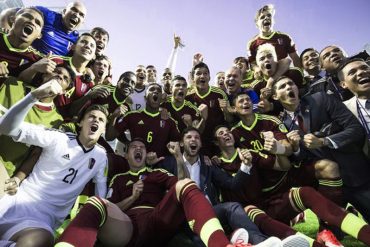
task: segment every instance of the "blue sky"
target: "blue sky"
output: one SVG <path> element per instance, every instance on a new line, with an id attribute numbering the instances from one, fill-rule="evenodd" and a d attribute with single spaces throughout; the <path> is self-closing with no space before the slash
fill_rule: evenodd
<path id="1" fill-rule="evenodd" d="M 192 55 L 197 52 L 201 52 L 211 70 L 212 82 L 215 73 L 230 67 L 233 59 L 238 56 L 246 55 L 246 44 L 258 31 L 255 26 L 254 21 L 255 12 L 263 5 L 269 3 L 274 4 L 276 9 L 275 22 L 275 30 L 290 34 L 294 41 L 299 52 L 308 47 L 313 47 L 320 50 L 327 45 L 332 44 L 340 45 L 350 54 L 360 51 L 366 43 L 370 43 L 370 0 L 338 0 L 279 0 L 273 1 L 241 0 L 148 0 L 85 0 L 88 11 L 84 28 L 90 29 L 96 26 L 102 26 L 110 32 L 111 39 L 106 52 L 113 62 L 114 82 L 122 72 L 135 69 L 136 65 L 141 64 L 145 65 L 154 64 L 161 74 L 165 66 L 173 45 L 172 37 L 174 33 L 181 36 L 186 46 L 183 50 L 179 50 L 177 65 L 175 73 L 186 77 L 191 67 Z M 69 2 L 64 0 L 43 1 L 37 0 L 25 0 L 25 5 L 64 6 Z"/>

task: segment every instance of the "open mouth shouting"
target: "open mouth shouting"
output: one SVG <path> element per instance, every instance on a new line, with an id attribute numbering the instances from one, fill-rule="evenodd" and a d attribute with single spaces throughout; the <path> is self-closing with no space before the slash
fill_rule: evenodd
<path id="1" fill-rule="evenodd" d="M 92 133 L 96 133 L 98 131 L 99 127 L 99 125 L 94 123 L 90 126 L 90 132 Z"/>
<path id="2" fill-rule="evenodd" d="M 102 69 L 103 70 L 99 70 L 98 73 L 98 77 L 101 78 L 102 78 L 102 77 L 104 74 L 104 70 Z"/>
<path id="3" fill-rule="evenodd" d="M 269 63 L 265 63 L 265 65 L 264 66 L 266 70 L 271 70 L 272 69 L 272 65 Z"/>
<path id="4" fill-rule="evenodd" d="M 27 23 L 24 27 L 23 30 L 23 34 L 24 36 L 28 36 L 32 34 L 34 30 L 34 26 L 31 24 Z"/>
<path id="5" fill-rule="evenodd" d="M 79 20 L 76 16 L 74 16 L 70 18 L 70 23 L 74 26 L 76 26 L 78 24 Z"/>
<path id="6" fill-rule="evenodd" d="M 97 47 L 96 48 L 98 52 L 102 52 L 100 51 L 104 50 L 105 46 L 104 46 L 103 42 L 98 41 L 97 43 Z"/>
<path id="7" fill-rule="evenodd" d="M 134 160 L 139 163 L 143 160 L 143 155 L 141 151 L 142 150 L 138 150 L 134 152 Z"/>
<path id="8" fill-rule="evenodd" d="M 295 95 L 294 91 L 289 91 L 287 95 L 289 98 L 295 98 Z"/>
<path id="9" fill-rule="evenodd" d="M 271 20 L 267 20 L 263 21 L 263 27 L 270 27 L 271 25 Z"/>
<path id="10" fill-rule="evenodd" d="M 197 152 L 199 148 L 198 149 L 198 144 L 196 143 L 190 143 L 189 147 L 191 152 L 192 154 L 193 152 L 193 154 Z"/>

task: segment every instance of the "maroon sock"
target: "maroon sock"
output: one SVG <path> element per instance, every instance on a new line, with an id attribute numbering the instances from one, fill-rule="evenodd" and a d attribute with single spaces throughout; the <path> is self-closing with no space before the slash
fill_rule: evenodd
<path id="1" fill-rule="evenodd" d="M 289 236 L 297 234 L 297 233 L 294 229 L 287 225 L 279 221 L 272 218 L 263 211 L 253 206 L 249 206 L 244 209 L 250 218 L 258 227 L 263 233 L 269 236 L 275 236 L 281 239 L 283 239 Z M 315 247 L 324 247 L 326 246 L 316 241 L 314 241 L 312 246 Z"/>
<path id="2" fill-rule="evenodd" d="M 190 227 L 195 233 L 199 235 L 206 246 L 215 247 L 225 247 L 229 242 L 217 218 L 210 202 L 206 199 L 204 195 L 199 189 L 194 182 L 190 182 L 183 187 L 180 193 L 180 202 L 183 206 L 186 218 L 188 220 Z M 201 235 L 201 231 L 203 233 L 206 231 L 211 233 L 205 237 Z M 206 230 L 201 228 L 204 227 L 209 228 Z"/>
<path id="3" fill-rule="evenodd" d="M 96 197 L 91 197 L 86 203 L 77 215 L 75 219 L 73 219 L 69 225 L 63 233 L 58 240 L 58 243 L 68 243 L 74 246 L 94 246 L 99 228 L 105 222 L 107 211 L 106 207 L 104 203 L 100 198 Z"/>

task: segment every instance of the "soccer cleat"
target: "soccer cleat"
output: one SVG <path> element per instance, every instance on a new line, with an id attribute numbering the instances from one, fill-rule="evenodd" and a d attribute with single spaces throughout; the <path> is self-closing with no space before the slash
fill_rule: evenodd
<path id="1" fill-rule="evenodd" d="M 293 235 L 286 238 L 281 241 L 282 243 L 282 247 L 310 247 L 310 245 L 309 241 L 302 236 L 297 235 Z"/>
<path id="2" fill-rule="evenodd" d="M 290 226 L 293 226 L 299 223 L 304 223 L 306 221 L 306 217 L 305 212 L 302 212 L 300 213 L 294 218 L 290 221 Z"/>
<path id="3" fill-rule="evenodd" d="M 249 239 L 249 235 L 247 231 L 243 228 L 239 228 L 232 233 L 230 241 L 233 244 L 242 244 L 246 245 L 247 244 Z"/>
<path id="4" fill-rule="evenodd" d="M 317 242 L 324 244 L 328 247 L 344 247 L 337 239 L 333 233 L 331 231 L 327 230 L 323 230 L 317 234 L 317 239 L 316 237 Z"/>

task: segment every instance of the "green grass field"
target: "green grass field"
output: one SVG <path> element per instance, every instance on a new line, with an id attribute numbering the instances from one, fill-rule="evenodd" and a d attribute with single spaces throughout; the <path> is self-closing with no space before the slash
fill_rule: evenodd
<path id="1" fill-rule="evenodd" d="M 317 218 L 314 213 L 310 210 L 306 210 L 306 222 L 304 223 L 298 224 L 294 226 L 294 229 L 307 235 L 313 238 L 316 238 L 316 234 L 318 230 L 318 226 L 319 227 Z M 365 247 L 366 245 L 349 236 L 345 236 L 345 238 L 340 242 L 346 247 Z"/>

